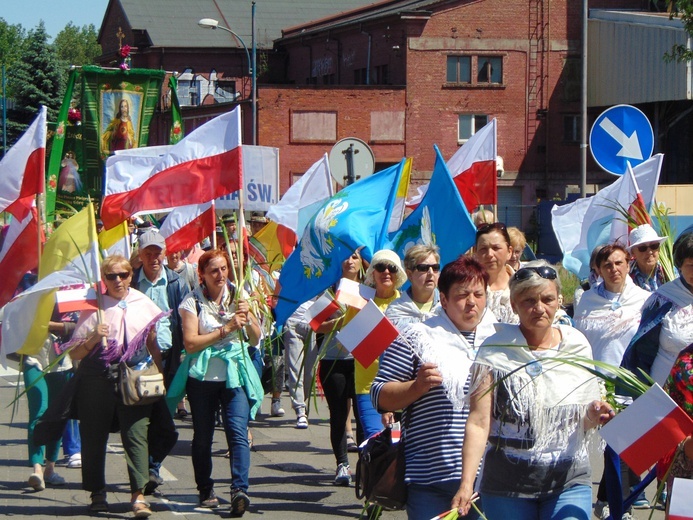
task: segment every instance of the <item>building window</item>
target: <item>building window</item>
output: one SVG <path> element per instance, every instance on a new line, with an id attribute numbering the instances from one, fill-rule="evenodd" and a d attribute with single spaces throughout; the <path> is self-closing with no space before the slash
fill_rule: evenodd
<path id="1" fill-rule="evenodd" d="M 367 80 L 367 69 L 365 68 L 361 68 L 359 69 L 355 69 L 354 72 L 354 84 L 357 85 L 365 85 Z"/>
<path id="2" fill-rule="evenodd" d="M 581 118 L 579 115 L 571 114 L 563 116 L 563 141 L 567 143 L 579 143 L 581 140 Z"/>
<path id="3" fill-rule="evenodd" d="M 374 79 L 373 83 L 380 85 L 385 85 L 389 84 L 389 69 L 387 64 L 383 65 L 377 66 L 376 65 L 374 73 Z"/>
<path id="4" fill-rule="evenodd" d="M 447 68 L 446 81 L 449 83 L 471 83 L 471 56 L 447 56 Z"/>
<path id="5" fill-rule="evenodd" d="M 488 121 L 488 115 L 470 114 L 460 114 L 458 117 L 458 142 L 462 143 L 467 141 L 470 138 L 478 131 L 486 125 Z"/>
<path id="6" fill-rule="evenodd" d="M 331 74 L 323 75 L 322 78 L 322 84 L 325 85 L 331 85 L 335 84 L 335 74 L 333 73 Z"/>
<path id="7" fill-rule="evenodd" d="M 478 69 L 477 80 L 479 84 L 485 83 L 498 84 L 502 84 L 502 64 L 503 60 L 502 57 L 483 56 L 479 56 L 477 64 Z"/>

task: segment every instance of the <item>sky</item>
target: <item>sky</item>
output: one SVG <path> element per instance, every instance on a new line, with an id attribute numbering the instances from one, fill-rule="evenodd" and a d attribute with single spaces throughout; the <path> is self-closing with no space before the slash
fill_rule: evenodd
<path id="1" fill-rule="evenodd" d="M 109 0 L 0 0 L 0 17 L 10 24 L 21 24 L 27 31 L 34 28 L 43 20 L 48 34 L 52 39 L 70 22 L 79 27 L 93 23 L 98 34 Z"/>

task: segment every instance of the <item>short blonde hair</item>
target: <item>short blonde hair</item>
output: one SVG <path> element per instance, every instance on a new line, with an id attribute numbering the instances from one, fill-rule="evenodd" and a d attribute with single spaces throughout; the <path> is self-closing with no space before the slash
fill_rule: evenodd
<path id="1" fill-rule="evenodd" d="M 117 254 L 106 257 L 103 261 L 101 265 L 101 276 L 105 278 L 106 270 L 112 268 L 116 266 L 122 265 L 129 274 L 133 274 L 133 269 L 129 261 L 122 255 Z"/>
<path id="2" fill-rule="evenodd" d="M 525 234 L 517 227 L 508 227 L 507 230 L 510 237 L 510 244 L 515 252 L 516 251 L 521 253 L 524 249 L 527 243 Z"/>

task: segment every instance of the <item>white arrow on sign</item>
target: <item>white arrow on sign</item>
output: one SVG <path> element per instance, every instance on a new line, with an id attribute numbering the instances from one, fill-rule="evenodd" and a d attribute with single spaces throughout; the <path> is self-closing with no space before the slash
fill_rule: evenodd
<path id="1" fill-rule="evenodd" d="M 643 160 L 640 146 L 636 131 L 635 130 L 629 138 L 625 133 L 606 117 L 598 124 L 602 129 L 622 146 L 621 150 L 617 154 L 617 156 L 636 159 L 639 160 Z"/>

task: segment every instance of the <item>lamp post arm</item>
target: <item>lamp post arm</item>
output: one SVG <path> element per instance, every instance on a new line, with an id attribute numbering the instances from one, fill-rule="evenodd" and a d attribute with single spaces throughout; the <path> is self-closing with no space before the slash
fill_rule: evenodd
<path id="1" fill-rule="evenodd" d="M 251 76 L 253 72 L 253 68 L 248 48 L 240 36 L 230 29 L 224 26 L 218 25 L 216 28 L 223 30 L 231 34 L 239 41 L 243 48 L 246 54 L 248 66 L 248 71 Z"/>

